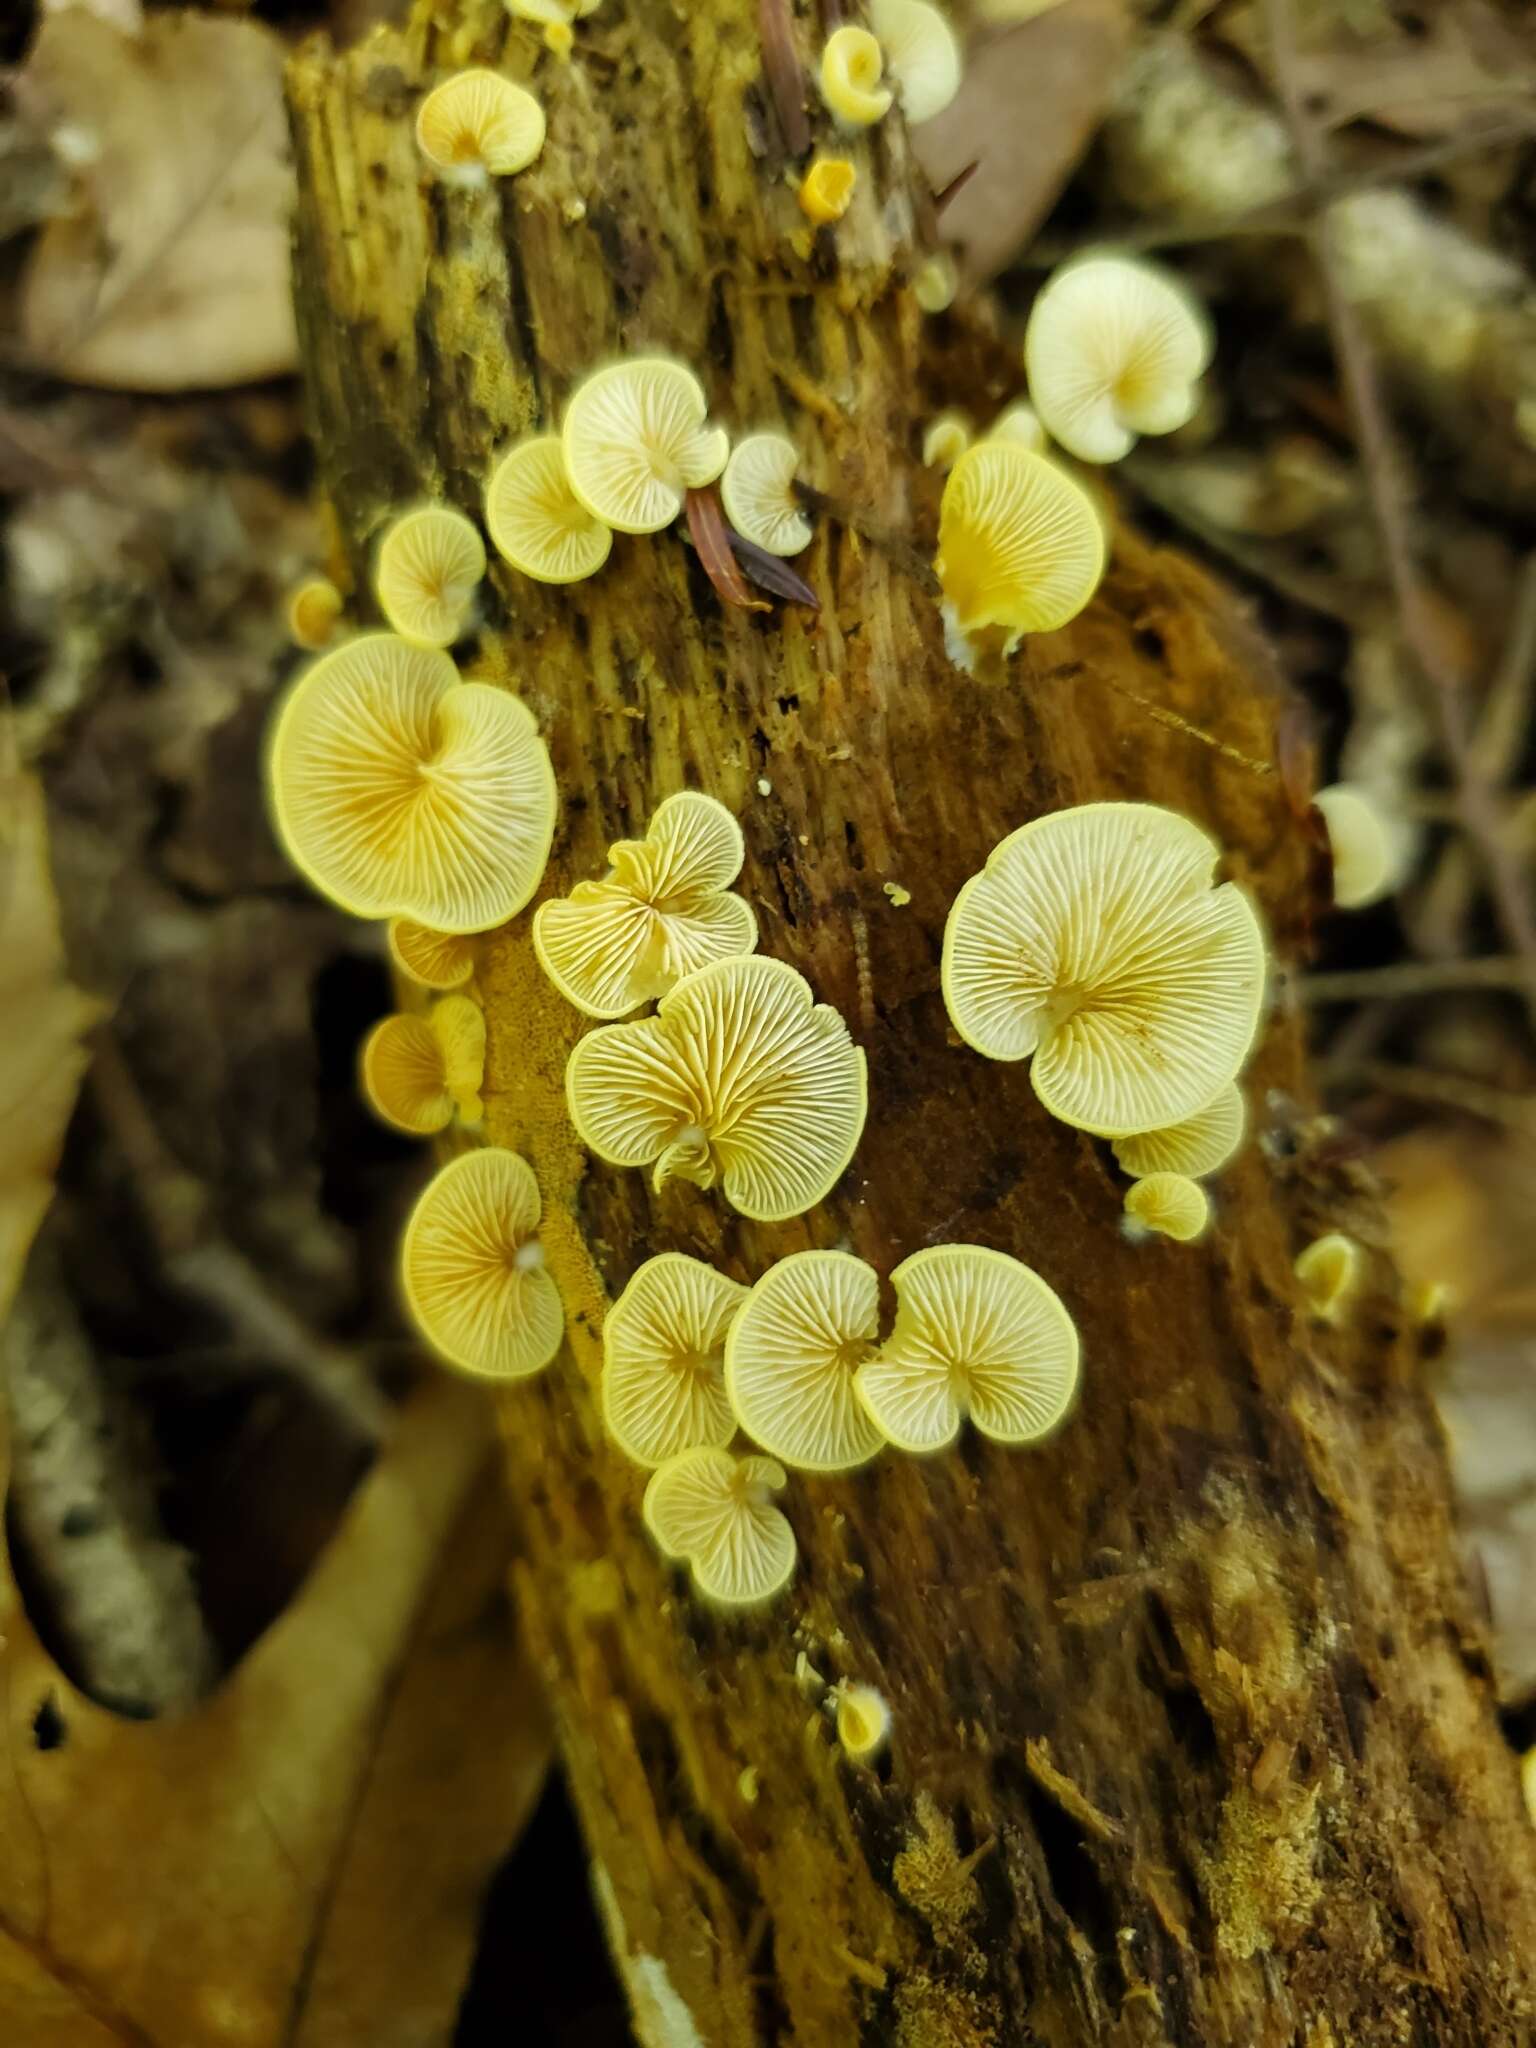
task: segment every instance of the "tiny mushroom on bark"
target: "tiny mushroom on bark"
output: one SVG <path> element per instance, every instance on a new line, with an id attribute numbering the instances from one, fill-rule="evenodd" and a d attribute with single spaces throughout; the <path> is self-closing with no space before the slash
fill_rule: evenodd
<path id="1" fill-rule="evenodd" d="M 1033 407 L 1021 401 L 1009 407 L 997 417 L 988 431 L 986 439 L 1016 442 L 1034 453 L 1043 454 L 1048 446 L 1048 438 Z"/>
<path id="2" fill-rule="evenodd" d="M 1065 1415 L 1077 1385 L 1079 1350 L 1076 1328 L 1056 1293 L 1034 1271 L 1006 1254 L 972 1245 L 954 1244 L 927 1248 L 904 1260 L 890 1276 L 898 1298 L 892 1336 L 858 1368 L 855 1384 L 860 1398 L 881 1435 L 900 1449 L 917 1454 L 940 1451 L 953 1442 L 966 1415 L 986 1437 L 1014 1446 L 1045 1436 Z"/>
<path id="3" fill-rule="evenodd" d="M 986 439 L 962 455 L 952 469 L 941 500 L 939 546 L 935 562 L 952 656 L 968 667 L 978 635 L 994 630 L 1003 637 L 1004 652 L 1011 652 L 1023 634 L 1056 630 L 1078 615 L 1093 596 L 1104 570 L 1104 525 L 1084 490 L 1060 467 L 1014 440 Z"/>
<path id="4" fill-rule="evenodd" d="M 1097 1135 L 1116 1139 L 1165 1128 L 1202 1112 L 1239 1072 L 1257 1031 L 1265 984 L 1267 947 L 1254 905 L 1235 883 L 1211 884 L 1221 849 L 1187 818 L 1156 806 L 1109 802 L 1076 807 L 1037 819 L 1002 840 L 952 904 L 943 941 L 942 986 L 951 1021 L 965 1041 L 989 1058 L 1010 1061 L 1033 1056 L 1030 1079 L 1050 1114 Z"/>
<path id="5" fill-rule="evenodd" d="M 851 202 L 857 179 L 856 167 L 845 158 L 818 158 L 808 169 L 797 190 L 798 203 L 808 218 L 819 225 L 832 223 L 842 218 Z"/>
<path id="6" fill-rule="evenodd" d="M 1345 1321 L 1365 1280 L 1366 1256 L 1357 1240 L 1338 1232 L 1326 1234 L 1305 1247 L 1294 1263 L 1294 1270 L 1314 1316 L 1334 1325 Z"/>
<path id="7" fill-rule="evenodd" d="M 313 577 L 298 585 L 290 594 L 287 604 L 287 622 L 290 636 L 298 646 L 309 651 L 317 651 L 328 645 L 333 636 L 343 610 L 342 596 L 334 583 L 324 577 Z"/>
<path id="8" fill-rule="evenodd" d="M 925 429 L 921 453 L 924 467 L 950 470 L 970 448 L 972 441 L 971 425 L 967 417 L 959 411 L 949 410 L 936 416 Z"/>
<path id="9" fill-rule="evenodd" d="M 499 1380 L 526 1377 L 544 1368 L 560 1350 L 564 1324 L 562 1305 L 536 1237 L 542 1206 L 533 1171 L 517 1152 L 487 1146 L 459 1156 L 442 1167 L 417 1200 L 404 1235 L 401 1258 L 403 1291 L 414 1322 L 445 1361 L 472 1375 Z"/>
<path id="10" fill-rule="evenodd" d="M 815 1003 L 810 986 L 784 962 L 754 956 L 723 961 L 686 976 L 662 1000 L 654 1017 L 590 1031 L 573 1049 L 566 1069 L 567 1103 L 579 1137 L 600 1157 L 618 1166 L 651 1167 L 657 1188 L 676 1176 L 708 1189 L 718 1180 L 728 1201 L 743 1215 L 764 1222 L 798 1216 L 824 1198 L 848 1165 L 863 1129 L 867 1103 L 866 1061 L 836 1009 Z"/>
<path id="11" fill-rule="evenodd" d="M 399 1014 L 386 1017 L 369 1032 L 359 1059 L 364 1095 L 380 1119 L 413 1135 L 430 1135 L 445 1128 L 456 1114 L 462 1124 L 478 1124 L 484 1112 L 480 1097 L 484 1074 L 485 1022 L 478 1005 L 463 995 L 450 995 L 435 1003 L 426 1015 Z"/>
<path id="12" fill-rule="evenodd" d="M 462 513 L 444 506 L 427 506 L 404 513 L 390 525 L 379 546 L 375 582 L 378 601 L 390 626 L 406 640 L 423 646 L 446 647 L 461 634 L 477 586 L 485 572 L 485 550 L 478 530 Z"/>
<path id="13" fill-rule="evenodd" d="M 1110 463 L 1125 457 L 1141 434 L 1164 434 L 1188 422 L 1197 407 L 1199 379 L 1211 357 L 1211 334 L 1204 314 L 1190 294 L 1170 275 L 1144 262 L 1108 255 L 1079 259 L 1053 274 L 1036 298 L 1025 333 L 1024 359 L 1031 401 L 1049 435 L 1085 462 Z"/>
<path id="14" fill-rule="evenodd" d="M 814 1250 L 795 1253 L 777 1263 L 756 1283 L 731 1325 L 725 1348 L 725 1383 L 731 1404 L 743 1428 L 758 1444 L 788 1465 L 811 1471 L 840 1472 L 865 1463 L 881 1449 L 882 1437 L 863 1410 L 854 1389 L 854 1373 L 873 1349 L 878 1335 L 878 1277 L 861 1259 L 841 1252 Z"/>
<path id="15" fill-rule="evenodd" d="M 606 1429 L 617 1444 L 636 1463 L 654 1467 L 688 1449 L 728 1445 L 737 1427 L 723 1382 L 722 1353 L 730 1321 L 747 1298 L 747 1289 L 701 1261 L 676 1253 L 663 1253 L 640 1265 L 604 1319 L 602 1401 Z"/>
<path id="16" fill-rule="evenodd" d="M 796 1547 L 792 1529 L 771 1498 L 786 1484 L 786 1473 L 775 1460 L 754 1456 L 738 1458 L 723 1448 L 701 1447 L 674 1456 L 653 1473 L 643 1497 L 643 1520 L 663 1553 L 689 1563 L 696 1590 L 707 1599 L 733 1608 L 767 1601 L 787 1585 L 795 1568 Z"/>
<path id="17" fill-rule="evenodd" d="M 884 59 L 878 39 L 867 30 L 850 24 L 834 30 L 824 47 L 820 65 L 820 86 L 824 101 L 836 119 L 845 126 L 855 128 L 873 125 L 888 112 L 893 102 L 893 91 L 883 83 Z"/>
<path id="18" fill-rule="evenodd" d="M 514 175 L 533 162 L 543 148 L 546 124 L 542 107 L 533 95 L 495 71 L 474 67 L 455 74 L 429 92 L 418 109 L 415 138 L 422 153 L 450 182 L 484 184 L 490 176 Z"/>
<path id="19" fill-rule="evenodd" d="M 707 424 L 707 400 L 698 379 L 684 365 L 660 356 L 614 362 L 590 375 L 572 396 L 564 422 L 563 443 L 568 478 L 577 497 L 593 516 L 618 531 L 637 534 L 661 530 L 682 512 L 688 490 L 710 484 L 720 475 L 729 454 L 729 436 Z"/>
<path id="20" fill-rule="evenodd" d="M 418 985 L 439 991 L 459 988 L 471 978 L 474 968 L 474 952 L 466 937 L 436 931 L 409 918 L 395 917 L 387 925 L 387 945 L 394 964 L 405 977 Z"/>
<path id="21" fill-rule="evenodd" d="M 269 778 L 275 825 L 290 857 L 314 886 L 353 916 L 406 916 L 448 936 L 490 929 L 514 914 L 534 893 L 548 857 L 557 795 L 549 757 L 532 715 L 519 699 L 494 686 L 462 682 L 447 655 L 377 633 L 352 641 L 313 664 L 291 689 L 280 710 L 270 747 Z"/>
<path id="22" fill-rule="evenodd" d="M 1218 1172 L 1237 1154 L 1246 1132 L 1246 1108 L 1240 1087 L 1234 1081 L 1219 1091 L 1205 1108 L 1174 1125 L 1117 1139 L 1112 1148 L 1121 1168 L 1137 1178 L 1162 1173 L 1198 1178 Z"/>
<path id="23" fill-rule="evenodd" d="M 728 889 L 741 867 L 745 850 L 738 822 L 717 799 L 687 790 L 665 800 L 652 818 L 644 841 L 619 841 L 609 847 L 610 871 L 603 880 L 578 883 L 568 897 L 547 899 L 534 915 L 533 940 L 541 966 L 563 995 L 585 1014 L 601 1018 L 616 1018 L 667 993 L 684 975 L 717 961 L 751 953 L 757 942 L 756 917 L 746 900 Z"/>
<path id="24" fill-rule="evenodd" d="M 892 1722 L 891 1710 L 883 1695 L 871 1685 L 848 1681 L 837 1686 L 835 1696 L 835 1724 L 839 1744 L 848 1756 L 858 1762 L 870 1762 L 882 1752 L 888 1740 Z"/>
<path id="25" fill-rule="evenodd" d="M 1209 1198 L 1199 1181 L 1179 1173 L 1159 1170 L 1133 1182 L 1123 1201 L 1128 1228 L 1134 1234 L 1153 1232 L 1183 1243 L 1193 1241 L 1205 1231 L 1210 1219 Z"/>
<path id="26" fill-rule="evenodd" d="M 945 249 L 931 255 L 920 264 L 913 277 L 913 293 L 919 308 L 926 313 L 935 314 L 945 311 L 953 304 L 959 285 L 959 271 L 954 256 Z"/>
<path id="27" fill-rule="evenodd" d="M 738 534 L 770 554 L 787 557 L 801 553 L 813 538 L 812 526 L 795 492 L 795 476 L 800 454 L 793 442 L 775 432 L 750 435 L 734 447 L 720 481 L 721 502 L 727 519 Z"/>
<path id="28" fill-rule="evenodd" d="M 609 558 L 613 531 L 582 504 L 570 485 L 561 437 L 552 434 L 533 437 L 514 446 L 501 460 L 486 485 L 484 509 L 487 527 L 495 549 L 510 565 L 537 581 L 555 584 L 575 582 L 595 574 Z"/>
<path id="29" fill-rule="evenodd" d="M 1331 857 L 1334 904 L 1341 909 L 1358 909 L 1380 899 L 1393 885 L 1395 862 L 1391 833 L 1383 813 L 1367 791 L 1358 786 L 1340 782 L 1318 791 L 1313 801 L 1325 820 Z"/>
<path id="30" fill-rule="evenodd" d="M 897 87 L 907 125 L 915 126 L 934 118 L 954 100 L 960 85 L 962 66 L 960 45 L 946 15 L 927 0 L 870 0 L 870 23 L 882 53 L 886 72 Z"/>

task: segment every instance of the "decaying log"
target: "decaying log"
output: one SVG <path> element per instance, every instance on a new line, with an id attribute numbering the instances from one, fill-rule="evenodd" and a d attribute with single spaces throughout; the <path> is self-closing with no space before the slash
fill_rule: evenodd
<path id="1" fill-rule="evenodd" d="M 1021 1070 L 980 1061 L 952 1038 L 937 985 L 947 906 L 999 836 L 1047 808 L 1112 796 L 1172 804 L 1215 831 L 1266 910 L 1282 966 L 1303 945 L 1317 890 L 1308 839 L 1274 771 L 1280 693 L 1258 639 L 1199 570 L 1120 531 L 1103 593 L 1071 630 L 1030 641 L 1001 677 L 972 680 L 947 662 L 929 574 L 939 484 L 916 461 L 921 419 L 940 401 L 996 402 L 980 347 L 938 353 L 904 283 L 918 205 L 897 120 L 857 144 L 861 184 L 848 219 L 813 238 L 796 207 L 760 55 L 758 0 L 627 0 L 583 22 L 568 66 L 488 1 L 433 0 L 404 35 L 299 55 L 290 82 L 300 184 L 297 293 L 321 469 L 359 583 L 372 533 L 401 500 L 439 492 L 473 510 L 497 445 L 552 420 L 575 379 L 613 351 L 665 348 L 696 366 L 733 429 L 784 422 L 826 502 L 804 570 L 821 610 L 724 611 L 679 533 L 619 542 L 596 580 L 550 592 L 493 565 L 470 671 L 519 688 L 549 735 L 563 802 L 547 889 L 566 890 L 678 786 L 705 787 L 741 816 L 764 949 L 798 966 L 868 1048 L 872 1111 L 855 1163 L 828 1203 L 791 1225 L 756 1227 L 687 1185 L 662 1193 L 585 1155 L 566 1120 L 561 1073 L 582 1022 L 540 981 L 524 916 L 482 943 L 489 1134 L 534 1162 L 571 1345 L 549 1374 L 500 1398 L 523 1547 L 515 1576 L 640 2034 L 649 2047 L 1143 2043 L 1294 2048 L 1528 2041 L 1536 1986 L 1536 1856 L 1492 1710 L 1482 1626 L 1458 1570 L 1441 1452 L 1367 1178 L 1308 1116 L 1299 1032 L 1282 996 L 1250 1078 L 1258 1140 L 1220 1184 L 1218 1228 L 1200 1247 L 1127 1243 L 1107 1148 L 1046 1118 Z M 604 1442 L 595 1404 L 603 1307 L 645 1255 L 676 1247 L 748 1278 L 803 1245 L 845 1245 L 880 1268 L 940 1240 L 975 1240 L 1023 1255 L 1059 1289 L 1082 1329 L 1086 1366 L 1079 1411 L 1043 1449 L 1003 1452 L 969 1436 L 953 1454 L 790 1485 L 801 1564 L 788 1595 L 748 1620 L 706 1612 L 647 1543 L 637 1513 L 644 1477 Z M 533 170 L 490 191 L 448 190 L 423 178 L 410 123 L 421 82 L 470 60 L 501 62 L 546 101 L 550 140 Z M 1290 1272 L 1296 1250 L 1322 1226 L 1348 1228 L 1374 1248 L 1369 1299 L 1343 1332 L 1308 1322 Z M 873 1769 L 840 1756 L 817 1690 L 845 1676 L 877 1685 L 895 1713 L 890 1755 Z M 822 30 L 808 14 L 793 29 L 807 57 Z"/>

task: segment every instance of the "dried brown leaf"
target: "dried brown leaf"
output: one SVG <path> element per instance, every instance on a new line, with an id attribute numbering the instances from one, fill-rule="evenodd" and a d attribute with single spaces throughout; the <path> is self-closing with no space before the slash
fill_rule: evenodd
<path id="1" fill-rule="evenodd" d="M 721 601 L 731 607 L 751 611 L 766 611 L 770 609 L 766 601 L 755 597 L 743 577 L 732 552 L 730 530 L 726 524 L 715 486 L 687 491 L 687 521 L 690 534 L 702 565 Z"/>

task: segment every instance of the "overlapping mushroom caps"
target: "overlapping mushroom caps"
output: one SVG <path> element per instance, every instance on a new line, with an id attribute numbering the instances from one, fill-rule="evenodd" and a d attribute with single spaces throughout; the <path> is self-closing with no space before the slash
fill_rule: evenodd
<path id="1" fill-rule="evenodd" d="M 615 1165 L 652 1168 L 657 1187 L 676 1176 L 708 1189 L 718 1180 L 727 1199 L 744 1216 L 770 1222 L 800 1214 L 824 1198 L 848 1164 L 862 1131 L 868 1101 L 865 1061 L 837 1010 L 816 1003 L 808 983 L 785 962 L 755 956 L 721 962 L 684 977 L 662 1000 L 655 1017 L 603 1027 L 587 1034 L 572 1051 L 566 1073 L 568 1107 L 578 1134 L 594 1152 Z"/>
<path id="2" fill-rule="evenodd" d="M 713 482 L 723 470 L 729 453 L 728 435 L 707 425 L 707 401 L 700 382 L 685 366 L 664 357 L 645 357 L 614 363 L 589 375 L 572 396 L 564 419 L 563 444 L 567 474 L 575 495 L 594 517 L 617 531 L 639 534 L 661 530 L 683 510 L 687 490 Z"/>
<path id="3" fill-rule="evenodd" d="M 1235 883 L 1211 884 L 1220 849 L 1190 820 L 1154 805 L 1099 803 L 1046 815 L 1006 837 L 956 897 L 945 930 L 941 983 L 950 1018 L 963 1039 L 989 1058 L 1012 1061 L 1032 1056 L 1031 1080 L 1043 1106 L 1066 1123 L 1112 1139 L 1165 1128 L 1202 1112 L 1236 1078 L 1257 1030 L 1265 984 L 1266 945 L 1254 906 Z"/>
<path id="4" fill-rule="evenodd" d="M 612 546 L 612 530 L 584 506 L 571 487 L 560 436 L 540 435 L 515 445 L 498 464 L 485 487 L 485 516 L 492 543 L 504 559 L 524 574 L 545 583 L 569 583 L 589 577 L 605 564 Z"/>
<path id="5" fill-rule="evenodd" d="M 722 1354 L 730 1321 L 745 1301 L 749 1290 L 701 1261 L 676 1253 L 663 1253 L 640 1266 L 604 1319 L 602 1397 L 605 1424 L 614 1441 L 637 1463 L 654 1467 L 687 1450 L 728 1445 L 736 1427 L 723 1379 Z"/>
<path id="6" fill-rule="evenodd" d="M 787 1483 L 784 1468 L 772 1459 L 754 1456 L 738 1458 L 721 1448 L 701 1447 L 671 1458 L 652 1475 L 643 1498 L 643 1517 L 652 1536 L 667 1556 L 688 1562 L 696 1589 L 708 1599 L 731 1607 L 751 1606 L 770 1599 L 788 1583 L 795 1568 L 796 1548 L 792 1528 L 771 1499 Z"/>
<path id="7" fill-rule="evenodd" d="M 1180 1242 L 1190 1242 L 1202 1235 L 1210 1220 L 1210 1201 L 1199 1181 L 1180 1173 L 1159 1171 L 1136 1180 L 1126 1194 L 1123 1208 L 1132 1233 L 1153 1232 Z"/>
<path id="8" fill-rule="evenodd" d="M 864 1261 L 842 1252 L 813 1250 L 793 1254 L 777 1263 L 754 1286 L 730 1328 L 725 1347 L 725 1382 L 730 1402 L 743 1428 L 758 1444 L 790 1466 L 813 1471 L 842 1471 L 862 1464 L 878 1452 L 883 1439 L 857 1399 L 853 1375 L 873 1350 L 878 1334 L 878 1277 Z"/>
<path id="9" fill-rule="evenodd" d="M 564 1317 L 558 1291 L 544 1267 L 537 1232 L 542 1206 L 533 1171 L 517 1152 L 486 1146 L 445 1164 L 416 1201 L 404 1235 L 401 1258 L 403 1292 L 416 1326 L 445 1361 L 472 1375 L 494 1379 L 520 1378 L 538 1372 L 554 1358 L 562 1342 Z"/>
<path id="10" fill-rule="evenodd" d="M 1198 382 L 1212 354 L 1209 326 L 1199 306 L 1175 279 L 1145 262 L 1109 255 L 1082 258 L 1055 273 L 1038 294 L 1025 332 L 1024 359 L 1031 401 L 1049 435 L 1082 461 L 1108 464 L 1124 457 L 1142 434 L 1164 434 L 1188 422 L 1198 403 Z"/>
<path id="11" fill-rule="evenodd" d="M 1077 1330 L 1059 1298 L 1036 1272 L 1006 1254 L 972 1245 L 956 1244 L 926 1248 L 903 1261 L 890 1276 L 898 1298 L 893 1334 L 858 1368 L 855 1383 L 859 1397 L 880 1434 L 897 1447 L 917 1455 L 942 1450 L 953 1442 L 966 1415 L 984 1435 L 1011 1446 L 1032 1441 L 1048 1433 L 1066 1413 L 1076 1388 L 1079 1356 Z"/>
<path id="12" fill-rule="evenodd" d="M 1104 569 L 1104 533 L 1100 518 L 1084 491 L 1063 469 L 1014 439 L 987 439 L 963 452 L 952 468 L 941 500 L 939 546 L 935 563 L 952 654 L 967 665 L 979 635 L 995 628 L 1009 653 L 1025 633 L 1056 630 L 1077 615 L 1092 597 Z"/>
<path id="13" fill-rule="evenodd" d="M 759 433 L 744 438 L 732 451 L 720 481 L 721 501 L 727 519 L 739 535 L 771 554 L 788 557 L 801 553 L 813 538 L 813 528 L 794 489 L 799 453 L 794 443 L 778 433 Z"/>
<path id="14" fill-rule="evenodd" d="M 418 110 L 416 133 L 418 148 L 446 179 L 465 184 L 484 183 L 488 177 L 515 174 L 530 165 L 543 149 L 546 127 L 544 111 L 535 96 L 500 74 L 485 68 L 470 68 L 454 74 L 427 94 Z"/>
<path id="15" fill-rule="evenodd" d="M 395 917 L 387 925 L 387 943 L 392 960 L 401 973 L 416 984 L 435 990 L 457 989 L 470 979 L 474 968 L 473 948 L 464 936 L 437 932 L 411 919 Z"/>
<path id="16" fill-rule="evenodd" d="M 312 884 L 342 908 L 362 918 L 405 916 L 447 936 L 490 929 L 514 914 L 533 895 L 548 856 L 557 805 L 552 767 L 532 715 L 520 700 L 490 685 L 461 682 L 449 657 L 384 633 L 356 639 L 314 663 L 291 689 L 279 713 L 270 748 L 269 777 L 275 824 L 289 856 Z"/>
<path id="17" fill-rule="evenodd" d="M 479 1093 L 484 1082 L 485 1022 L 478 1005 L 463 995 L 450 995 L 435 1003 L 425 1015 L 397 1014 L 381 1019 L 365 1040 L 359 1060 L 363 1089 L 371 1108 L 382 1120 L 413 1135 L 430 1135 L 444 1129 L 455 1116 L 466 1125 L 478 1124 L 484 1112 Z"/>
<path id="18" fill-rule="evenodd" d="M 962 66 L 960 45 L 946 15 L 927 0 L 870 0 L 869 19 L 882 53 L 886 71 L 896 85 L 908 126 L 918 125 L 935 117 L 949 105 L 959 90 Z"/>
<path id="19" fill-rule="evenodd" d="M 601 881 L 579 883 L 568 897 L 546 900 L 535 914 L 532 938 L 541 965 L 563 995 L 587 1015 L 616 1018 L 667 993 L 682 977 L 713 962 L 751 953 L 757 942 L 757 920 L 748 902 L 728 889 L 740 871 L 745 851 L 739 825 L 723 804 L 700 792 L 684 791 L 667 798 L 657 810 L 642 841 L 619 841 L 609 847 L 610 873 Z"/>
<path id="20" fill-rule="evenodd" d="M 379 545 L 375 582 L 380 607 L 391 627 L 406 640 L 423 646 L 447 647 L 461 634 L 477 586 L 485 573 L 485 551 L 478 530 L 462 513 L 441 505 L 411 509 L 394 520 Z"/>
<path id="21" fill-rule="evenodd" d="M 1393 841 L 1384 815 L 1366 790 L 1356 785 L 1341 782 L 1318 791 L 1313 801 L 1325 820 L 1331 856 L 1334 904 L 1341 909 L 1363 908 L 1387 893 L 1393 883 L 1395 863 Z"/>
<path id="22" fill-rule="evenodd" d="M 1240 1087 L 1234 1082 L 1221 1090 L 1204 1109 L 1176 1124 L 1118 1139 L 1113 1146 L 1115 1157 L 1124 1170 L 1137 1178 L 1164 1173 L 1200 1178 L 1220 1171 L 1239 1151 L 1246 1131 L 1246 1108 Z"/>

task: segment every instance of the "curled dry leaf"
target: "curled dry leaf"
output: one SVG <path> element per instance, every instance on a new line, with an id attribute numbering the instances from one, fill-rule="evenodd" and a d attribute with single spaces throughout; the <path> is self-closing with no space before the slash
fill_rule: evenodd
<path id="1" fill-rule="evenodd" d="M 701 563 L 722 602 L 733 607 L 750 611 L 766 611 L 770 609 L 766 601 L 755 597 L 743 577 L 733 554 L 731 537 L 721 509 L 718 490 L 713 485 L 688 490 L 686 504 L 688 527 Z"/>
<path id="2" fill-rule="evenodd" d="M 134 37 L 83 8 L 72 8 L 44 19 L 23 77 L 23 93 L 54 132 L 69 130 L 78 167 L 80 208 L 46 227 L 32 252 L 22 286 L 20 336 L 33 359 L 61 378 L 115 388 L 163 391 L 218 388 L 287 372 L 298 360 L 289 284 L 288 224 L 294 197 L 282 95 L 283 45 L 275 33 L 253 21 L 218 19 L 181 11 L 152 14 Z"/>

